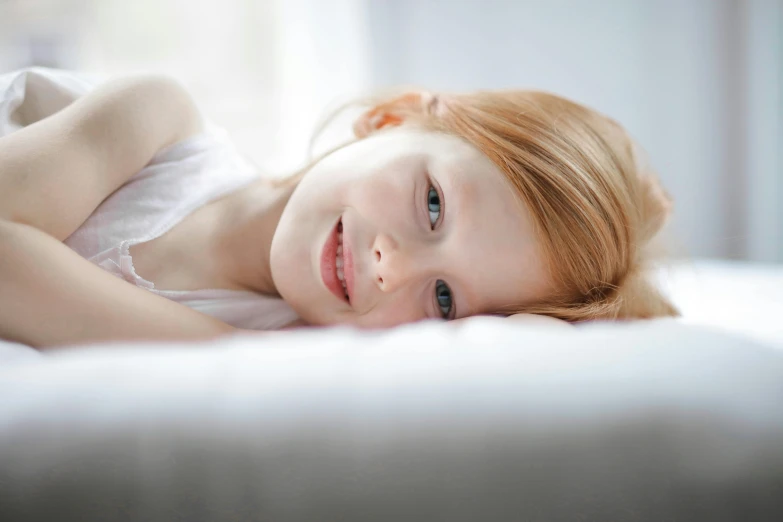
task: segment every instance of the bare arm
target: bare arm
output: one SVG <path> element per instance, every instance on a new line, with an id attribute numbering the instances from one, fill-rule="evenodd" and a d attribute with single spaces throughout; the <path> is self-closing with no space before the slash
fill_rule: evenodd
<path id="1" fill-rule="evenodd" d="M 32 226 L 0 221 L 0 337 L 42 348 L 78 343 L 118 340 L 186 340 L 207 339 L 238 331 L 225 323 L 134 286 L 106 272 L 81 257 L 59 241 Z"/>
<path id="2" fill-rule="evenodd" d="M 188 94 L 176 81 L 160 76 L 134 76 L 109 82 L 52 115 L 0 139 L 0 220 L 29 224 L 61 240 L 75 231 L 105 198 L 145 166 L 157 151 L 201 130 L 202 125 L 199 114 Z M 30 108 L 25 110 L 30 121 L 35 121 L 37 114 Z"/>
<path id="3" fill-rule="evenodd" d="M 136 76 L 107 83 L 48 117 L 35 121 L 40 115 L 26 109 L 25 119 L 34 123 L 0 140 L 0 336 L 38 347 L 98 341 L 155 339 L 166 340 L 202 339 L 233 332 L 233 328 L 215 319 L 126 283 L 86 261 L 60 242 L 76 230 L 103 200 L 149 162 L 157 151 L 201 130 L 201 119 L 190 98 L 177 82 L 158 76 Z"/>

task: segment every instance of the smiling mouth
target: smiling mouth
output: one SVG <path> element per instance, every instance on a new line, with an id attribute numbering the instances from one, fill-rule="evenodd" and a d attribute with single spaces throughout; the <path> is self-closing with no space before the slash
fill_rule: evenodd
<path id="1" fill-rule="evenodd" d="M 351 258 L 350 253 L 343 244 L 343 226 L 341 217 L 331 230 L 325 242 L 321 253 L 320 264 L 320 273 L 324 286 L 338 299 L 346 303 L 351 304 L 350 298 L 351 278 L 347 277 L 351 269 Z"/>

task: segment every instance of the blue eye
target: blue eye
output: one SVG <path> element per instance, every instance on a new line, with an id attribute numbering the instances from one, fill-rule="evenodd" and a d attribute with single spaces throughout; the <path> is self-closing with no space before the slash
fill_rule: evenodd
<path id="1" fill-rule="evenodd" d="M 434 187 L 430 186 L 428 193 L 427 199 L 427 203 L 429 215 L 430 222 L 433 230 L 440 216 L 441 210 L 441 204 L 440 197 L 437 191 Z"/>
<path id="2" fill-rule="evenodd" d="M 450 316 L 453 308 L 452 293 L 447 284 L 441 280 L 437 280 L 435 287 L 435 294 L 437 305 L 443 318 L 448 319 Z"/>

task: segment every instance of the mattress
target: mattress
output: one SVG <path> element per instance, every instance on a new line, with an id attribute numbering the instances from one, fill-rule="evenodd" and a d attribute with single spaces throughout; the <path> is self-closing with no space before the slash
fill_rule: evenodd
<path id="1" fill-rule="evenodd" d="M 135 520 L 384 521 L 417 520 L 481 521 L 538 520 L 656 521 L 665 520 L 783 520 L 783 360 L 778 327 L 767 324 L 780 299 L 770 287 L 780 281 L 780 269 L 707 262 L 665 274 L 685 318 L 620 324 L 595 323 L 569 329 L 519 324 L 504 319 L 479 317 L 456 326 L 428 321 L 383 332 L 359 332 L 345 328 L 235 336 L 207 343 L 124 343 L 67 349 L 44 354 L 7 343 L 6 359 L 0 367 L 0 520 Z M 720 320 L 700 308 L 705 301 L 722 316 Z M 742 312 L 752 304 L 757 314 Z"/>

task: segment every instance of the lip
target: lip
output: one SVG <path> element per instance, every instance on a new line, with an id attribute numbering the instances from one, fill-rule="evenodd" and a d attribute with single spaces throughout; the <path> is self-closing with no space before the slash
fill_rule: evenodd
<path id="1" fill-rule="evenodd" d="M 348 303 L 349 301 L 346 297 L 341 283 L 337 276 L 336 257 L 338 242 L 338 232 L 337 228 L 340 221 L 339 219 L 334 225 L 326 240 L 322 249 L 320 260 L 320 275 L 325 286 L 342 302 Z M 343 245 L 343 258 L 345 263 L 345 245 Z M 349 284 L 346 276 L 346 287 Z M 345 242 L 345 233 L 342 240 Z M 351 295 L 350 289 L 348 292 Z M 344 272 L 346 271 L 344 265 Z"/>

